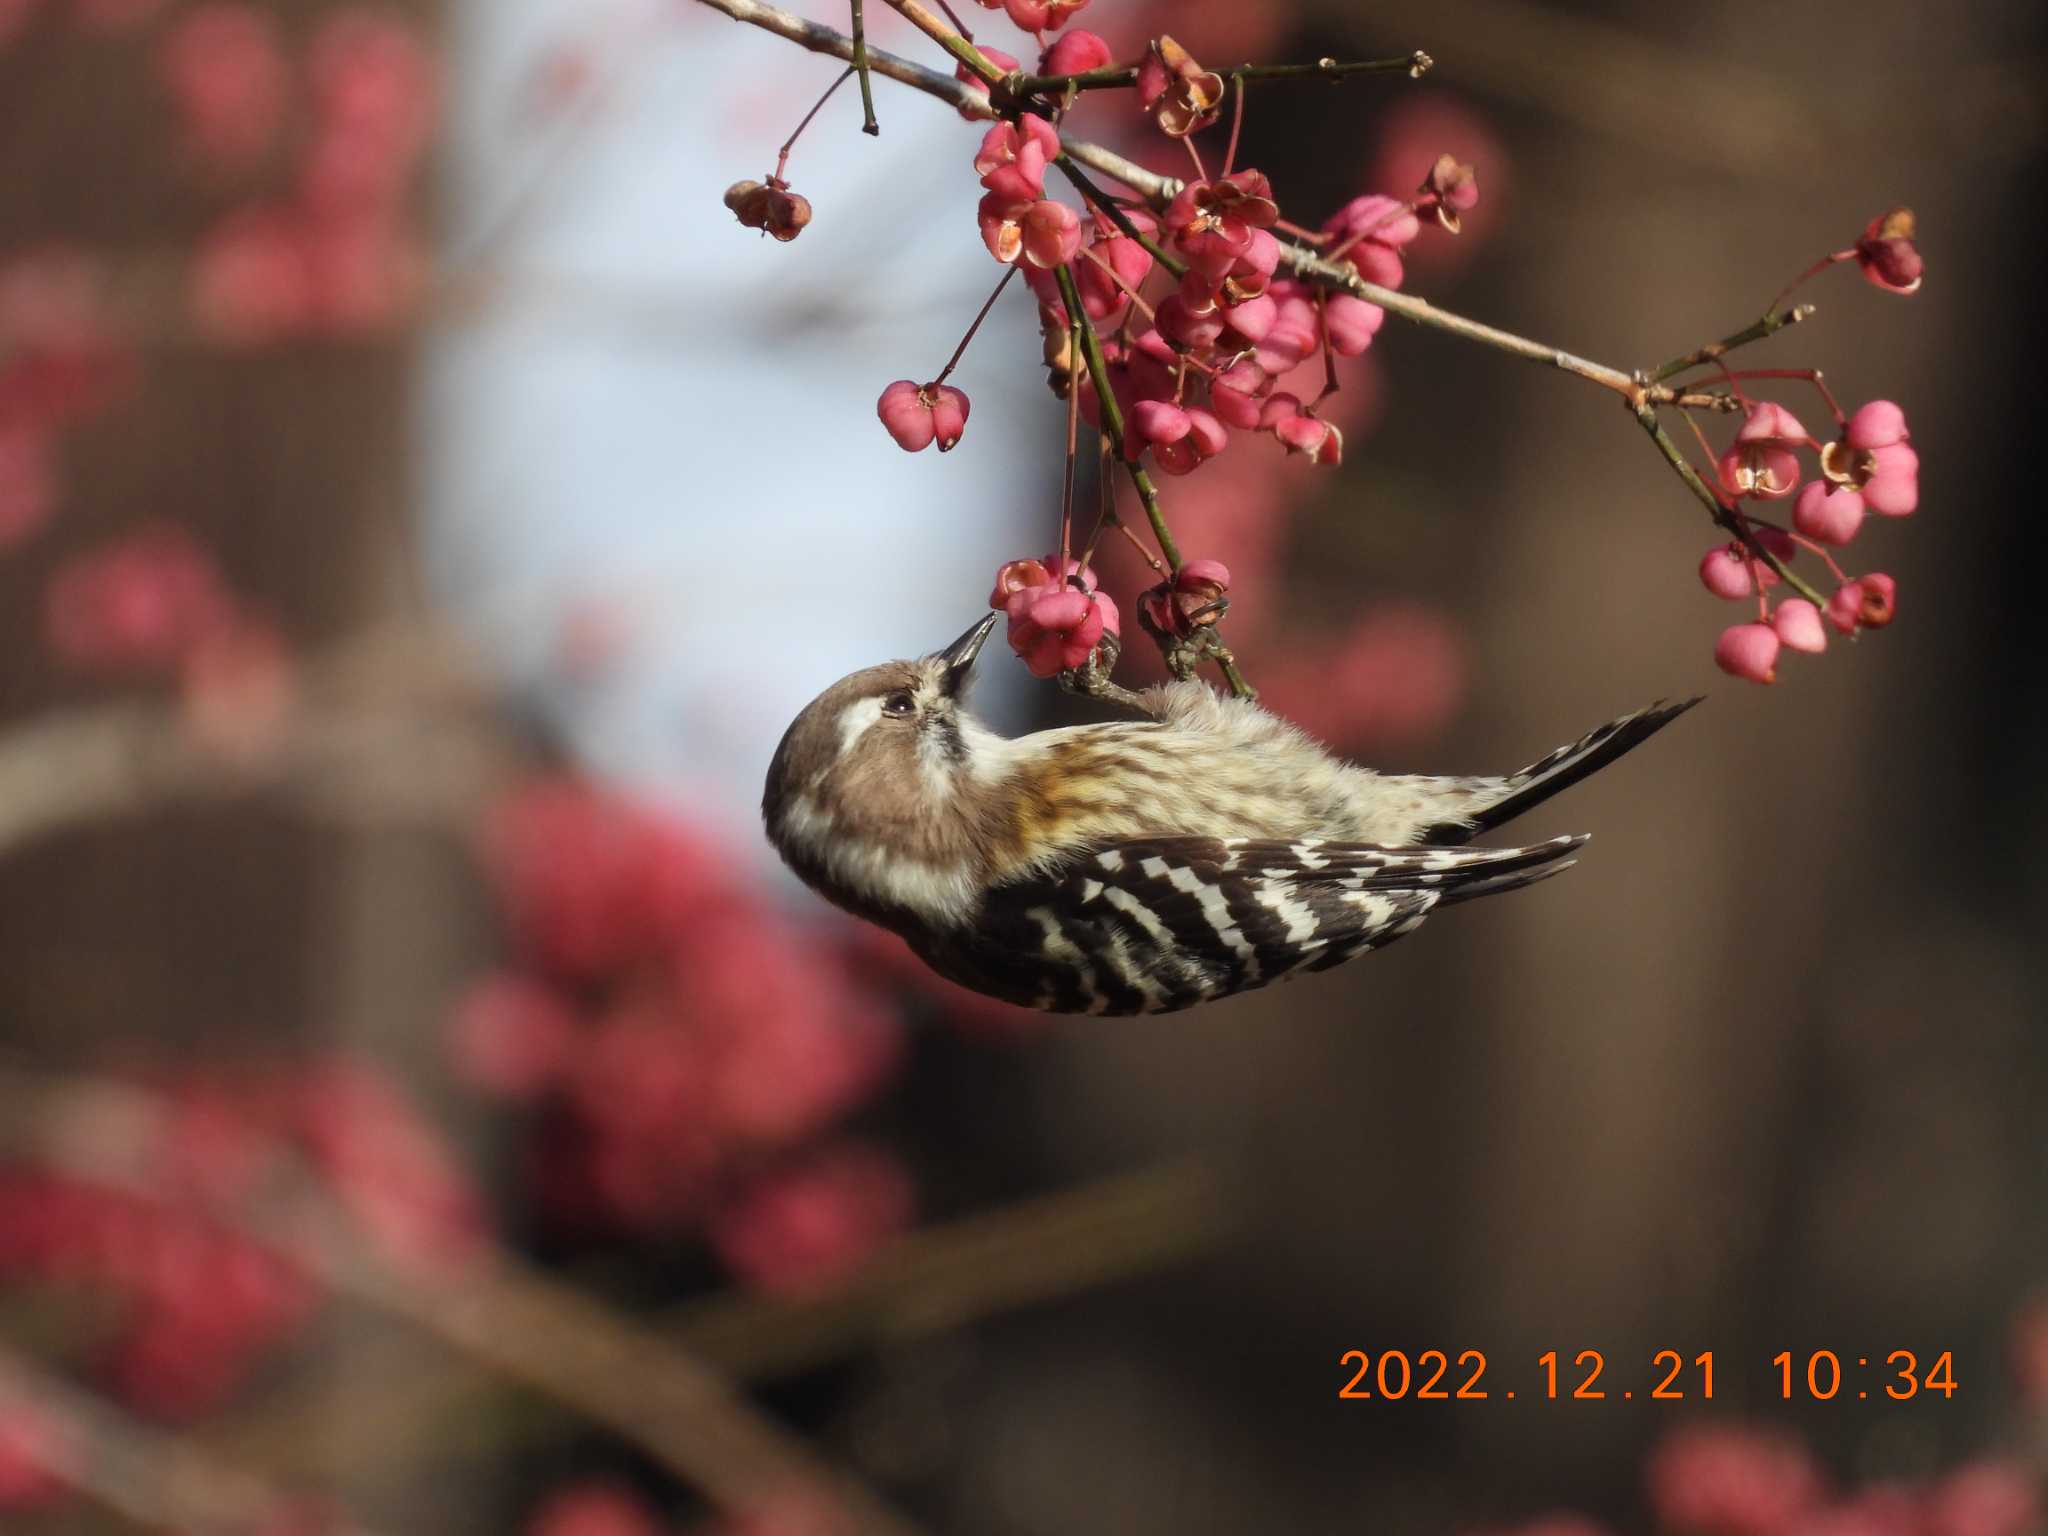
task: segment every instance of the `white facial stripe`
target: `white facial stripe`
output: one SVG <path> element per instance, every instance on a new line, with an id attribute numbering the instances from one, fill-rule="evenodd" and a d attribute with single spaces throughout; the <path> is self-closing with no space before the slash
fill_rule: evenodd
<path id="1" fill-rule="evenodd" d="M 928 794 L 937 799 L 949 798 L 955 789 L 955 763 L 942 729 L 932 728 L 922 732 L 916 745 L 921 779 Z"/>
<path id="2" fill-rule="evenodd" d="M 851 753 L 862 735 L 882 718 L 882 698 L 874 697 L 855 702 L 842 710 L 838 720 L 841 745 L 840 750 L 842 757 Z"/>

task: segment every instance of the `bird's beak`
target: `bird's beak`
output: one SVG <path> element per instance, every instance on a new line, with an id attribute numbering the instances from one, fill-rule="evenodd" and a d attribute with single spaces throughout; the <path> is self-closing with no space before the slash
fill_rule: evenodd
<path id="1" fill-rule="evenodd" d="M 962 691 L 971 675 L 978 655 L 1001 615 L 991 611 L 936 656 L 945 666 L 942 684 L 943 691 L 950 697 Z"/>

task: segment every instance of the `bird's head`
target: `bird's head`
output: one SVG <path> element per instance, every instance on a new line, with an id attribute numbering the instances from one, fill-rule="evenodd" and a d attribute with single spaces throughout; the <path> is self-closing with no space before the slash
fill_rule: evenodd
<path id="1" fill-rule="evenodd" d="M 991 612 L 949 645 L 920 659 L 887 662 L 853 673 L 831 686 L 801 711 L 786 732 L 768 769 L 762 809 L 769 837 L 790 864 L 834 899 L 856 907 L 953 905 L 953 888 L 972 879 L 968 850 L 974 845 L 970 787 L 986 750 L 1001 743 L 966 711 L 965 697 L 978 655 L 1000 616 Z"/>

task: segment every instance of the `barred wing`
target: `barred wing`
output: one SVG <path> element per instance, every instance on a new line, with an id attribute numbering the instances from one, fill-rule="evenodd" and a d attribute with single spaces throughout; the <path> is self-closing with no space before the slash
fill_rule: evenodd
<path id="1" fill-rule="evenodd" d="M 1413 930 L 1438 905 L 1523 886 L 1566 869 L 1584 838 L 1562 838 L 1525 848 L 1399 848 L 1326 842 L 1159 836 L 1118 841 L 1077 852 L 1051 871 L 992 888 L 973 929 L 932 939 L 923 955 L 939 972 L 978 991 L 1048 1011 L 1117 1015 L 1172 1011 L 1341 963 Z"/>

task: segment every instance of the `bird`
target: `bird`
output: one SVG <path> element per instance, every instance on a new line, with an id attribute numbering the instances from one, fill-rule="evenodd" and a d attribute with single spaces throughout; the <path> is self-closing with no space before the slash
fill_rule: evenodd
<path id="1" fill-rule="evenodd" d="M 1040 1011 L 1115 1016 L 1171 1012 L 1334 966 L 1414 931 L 1436 908 L 1529 885 L 1566 870 L 1588 838 L 1570 835 L 1515 848 L 1465 846 L 1624 755 L 1700 700 L 1661 701 L 1620 717 L 1510 775 L 1468 777 L 1383 774 L 1347 763 L 1255 701 L 1221 693 L 1198 680 L 1177 680 L 1135 694 L 1142 718 L 1062 727 L 1006 739 L 979 721 L 966 705 L 976 661 L 999 615 L 991 612 L 941 651 L 860 669 L 826 689 L 789 724 L 767 771 L 762 809 L 767 838 L 799 877 L 838 907 L 899 934 L 933 971 L 974 991 Z"/>

